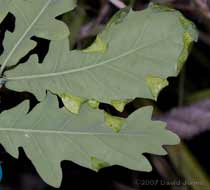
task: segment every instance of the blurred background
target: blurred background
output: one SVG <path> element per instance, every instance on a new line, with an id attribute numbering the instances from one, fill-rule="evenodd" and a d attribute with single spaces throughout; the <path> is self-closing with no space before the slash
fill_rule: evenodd
<path id="1" fill-rule="evenodd" d="M 157 102 L 138 98 L 128 104 L 122 114 L 118 112 L 112 107 L 103 103 L 99 107 L 115 115 L 126 117 L 137 108 L 147 105 L 153 105 L 155 108 L 153 119 L 159 119 L 167 122 L 167 128 L 173 131 L 180 136 L 182 143 L 176 146 L 165 147 L 170 155 L 166 156 L 157 156 L 149 154 L 145 154 L 153 166 L 153 171 L 148 173 L 144 172 L 132 171 L 122 167 L 116 166 L 102 169 L 97 173 L 67 161 L 62 161 L 62 166 L 64 178 L 60 190 L 82 190 L 86 189 L 97 190 L 151 190 L 155 189 L 168 190 L 210 190 L 210 156 L 209 152 L 210 142 L 210 38 L 210 1 L 206 0 L 154 0 L 153 2 L 170 6 L 181 11 L 184 15 L 195 23 L 199 31 L 199 38 L 198 43 L 194 44 L 188 59 L 184 67 L 178 77 L 174 78 L 169 78 L 169 86 L 162 90 L 158 98 Z M 70 45 L 71 49 L 83 49 L 90 45 L 94 40 L 96 36 L 104 27 L 110 18 L 120 9 L 130 6 L 136 11 L 140 11 L 146 8 L 151 1 L 147 0 L 79 0 L 78 5 L 74 10 L 57 18 L 63 21 L 69 26 L 71 33 Z M 1 184 L 3 190 L 55 190 L 43 182 L 36 172 L 34 167 L 21 148 L 19 149 L 20 153 L 19 159 L 17 160 L 8 155 L 4 149 L 0 146 L 0 159 L 4 174 Z M 4 87 L 0 89 L 0 111 L 8 109 L 18 104 L 26 99 L 31 99 L 31 108 L 37 103 L 36 98 L 28 92 L 20 93 L 12 91 Z M 28 54 L 38 53 L 40 62 L 42 62 L 48 48 L 50 42 L 44 39 L 34 38 L 37 43 L 36 48 Z M 0 54 L 3 35 L 3 31 L 11 29 L 14 21 L 13 15 L 8 15 L 6 20 L 0 24 Z M 19 62 L 23 62 L 31 55 L 28 55 Z"/>

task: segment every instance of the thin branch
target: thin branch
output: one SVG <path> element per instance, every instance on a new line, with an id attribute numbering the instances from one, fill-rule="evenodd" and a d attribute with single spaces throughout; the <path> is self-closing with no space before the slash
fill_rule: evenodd
<path id="1" fill-rule="evenodd" d="M 109 0 L 110 2 L 111 3 L 117 7 L 117 8 L 121 9 L 126 7 L 126 4 L 123 2 L 119 0 Z"/>

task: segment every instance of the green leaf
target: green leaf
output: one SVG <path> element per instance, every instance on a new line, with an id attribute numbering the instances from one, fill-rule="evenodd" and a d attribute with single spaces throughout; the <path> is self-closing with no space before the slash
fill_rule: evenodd
<path id="1" fill-rule="evenodd" d="M 8 12 L 8 6 L 10 2 L 10 0 L 1 0 L 0 3 L 1 3 L 0 10 L 0 21 L 1 23 L 7 14 Z"/>
<path id="2" fill-rule="evenodd" d="M 179 142 L 178 137 L 170 131 L 166 130 L 163 123 L 158 121 L 151 121 L 152 107 L 145 107 L 133 113 L 126 121 L 120 133 L 113 133 L 111 129 L 104 126 L 104 118 L 100 111 L 92 109 L 87 105 L 82 107 L 80 115 L 72 114 L 65 109 L 56 109 L 58 106 L 57 97 L 48 93 L 46 100 L 35 107 L 31 113 L 27 114 L 28 106 L 26 102 L 11 110 L 3 112 L 0 116 L 0 140 L 2 144 L 11 155 L 18 158 L 18 147 L 23 147 L 28 157 L 32 161 L 41 177 L 48 183 L 56 187 L 60 185 L 62 178 L 62 173 L 60 163 L 63 160 L 70 160 L 85 167 L 91 168 L 97 165 L 101 167 L 109 165 L 121 165 L 134 170 L 151 171 L 151 166 L 147 159 L 141 154 L 147 152 L 153 154 L 163 155 L 166 153 L 162 146 L 163 144 L 172 145 Z M 99 162 L 95 163 L 93 158 L 96 158 Z M 103 165 L 102 162 L 107 164 Z"/>
<path id="3" fill-rule="evenodd" d="M 128 13 L 124 11 L 117 14 L 110 22 L 102 33 L 96 38 L 106 44 L 106 48 L 102 48 L 104 51 L 85 52 L 76 50 L 69 52 L 68 39 L 52 42 L 49 52 L 43 64 L 37 64 L 37 58 L 33 56 L 27 64 L 21 65 L 14 70 L 7 71 L 4 79 L 8 80 L 7 85 L 8 87 L 18 91 L 26 90 L 35 94 L 39 99 L 43 99 L 45 94 L 45 90 L 48 89 L 55 93 L 69 93 L 89 99 L 94 99 L 100 102 L 111 103 L 112 100 L 120 100 L 133 99 L 137 97 L 155 99 L 161 89 L 158 83 L 153 83 L 152 88 L 148 84 L 147 77 L 154 76 L 164 81 L 168 77 L 177 75 L 188 54 L 188 50 L 191 42 L 197 40 L 197 31 L 191 22 L 183 22 L 183 17 L 180 12 L 158 6 L 151 6 L 145 10 L 138 12 L 131 11 Z M 102 47 L 98 44 L 92 45 L 94 49 Z M 186 35 L 190 36 L 190 40 L 186 40 Z M 124 16 L 120 16 L 122 12 Z"/>
<path id="4" fill-rule="evenodd" d="M 15 17 L 15 30 L 12 34 L 7 32 L 5 36 L 4 43 L 4 48 L 5 50 L 3 54 L 0 58 L 0 62 L 1 66 L 0 70 L 1 74 L 5 67 L 8 66 L 14 65 L 28 52 L 35 47 L 36 43 L 30 39 L 32 36 L 36 36 L 52 40 L 65 38 L 70 34 L 67 27 L 64 23 L 54 18 L 74 8 L 75 4 L 73 0 L 58 0 L 60 1 L 52 0 L 0 0 L 0 6 L 1 4 L 0 13 L 0 22 L 3 20 L 7 13 L 12 13 Z"/>

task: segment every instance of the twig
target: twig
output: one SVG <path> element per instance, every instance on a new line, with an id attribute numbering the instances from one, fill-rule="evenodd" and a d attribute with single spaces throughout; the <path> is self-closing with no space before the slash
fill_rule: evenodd
<path id="1" fill-rule="evenodd" d="M 126 4 L 123 2 L 119 0 L 109 0 L 110 2 L 118 8 L 121 9 L 126 7 Z"/>
<path id="2" fill-rule="evenodd" d="M 195 0 L 193 1 L 195 5 L 199 10 L 201 15 L 202 13 L 203 17 L 207 18 L 205 19 L 210 19 L 210 9 L 209 9 L 207 0 Z"/>

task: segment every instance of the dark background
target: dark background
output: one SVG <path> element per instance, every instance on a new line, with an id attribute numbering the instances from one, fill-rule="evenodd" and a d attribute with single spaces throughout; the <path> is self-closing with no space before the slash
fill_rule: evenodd
<path id="1" fill-rule="evenodd" d="M 69 189 L 82 190 L 86 189 L 99 190 L 143 190 L 164 189 L 172 190 L 181 189 L 186 190 L 190 189 L 201 190 L 210 189 L 210 156 L 209 152 L 210 138 L 210 104 L 208 101 L 210 97 L 210 13 L 208 0 L 157 0 L 156 2 L 169 5 L 179 10 L 187 17 L 195 23 L 200 33 L 198 43 L 194 44 L 188 59 L 178 78 L 169 78 L 170 85 L 161 91 L 157 103 L 142 99 L 137 99 L 127 105 L 123 113 L 119 113 L 111 107 L 101 103 L 100 108 L 108 111 L 115 115 L 126 116 L 136 109 L 144 105 L 152 104 L 155 108 L 154 117 L 168 122 L 168 128 L 177 133 L 182 139 L 182 144 L 175 146 L 165 148 L 169 151 L 169 156 L 158 156 L 147 154 L 144 155 L 151 161 L 154 169 L 150 173 L 134 171 L 118 166 L 111 167 L 102 169 L 97 173 L 68 161 L 63 161 L 62 166 L 64 178 L 60 189 L 65 190 Z M 101 31 L 112 15 L 120 9 L 122 4 L 132 7 L 134 10 L 139 11 L 147 7 L 150 1 L 144 0 L 136 0 L 118 1 L 98 0 L 79 0 L 77 8 L 71 12 L 57 18 L 67 23 L 71 31 L 71 49 L 83 49 L 92 43 L 97 33 Z M 7 154 L 3 147 L 0 147 L 0 160 L 2 164 L 4 174 L 2 184 L 4 190 L 54 190 L 41 180 L 32 164 L 20 147 L 20 156 L 18 161 Z M 4 111 L 13 107 L 27 99 L 31 99 L 31 108 L 37 104 L 36 98 L 31 94 L 27 92 L 15 92 L 3 87 L 0 90 L 0 111 Z M 19 64 L 23 63 L 28 59 L 31 54 L 38 53 L 40 65 L 41 64 L 47 52 L 50 42 L 33 36 L 33 40 L 37 42 L 37 46 L 29 54 L 19 61 Z M 3 51 L 2 41 L 6 30 L 13 31 L 15 27 L 14 22 L 14 15 L 8 14 L 6 19 L 0 25 L 0 55 Z M 193 124 L 188 118 L 193 114 L 197 119 L 197 123 Z M 175 110 L 176 117 L 172 116 L 170 110 Z M 202 114 L 197 114 L 197 110 L 202 108 Z M 186 111 L 180 118 L 184 108 Z M 208 121 L 203 124 L 204 119 Z"/>

